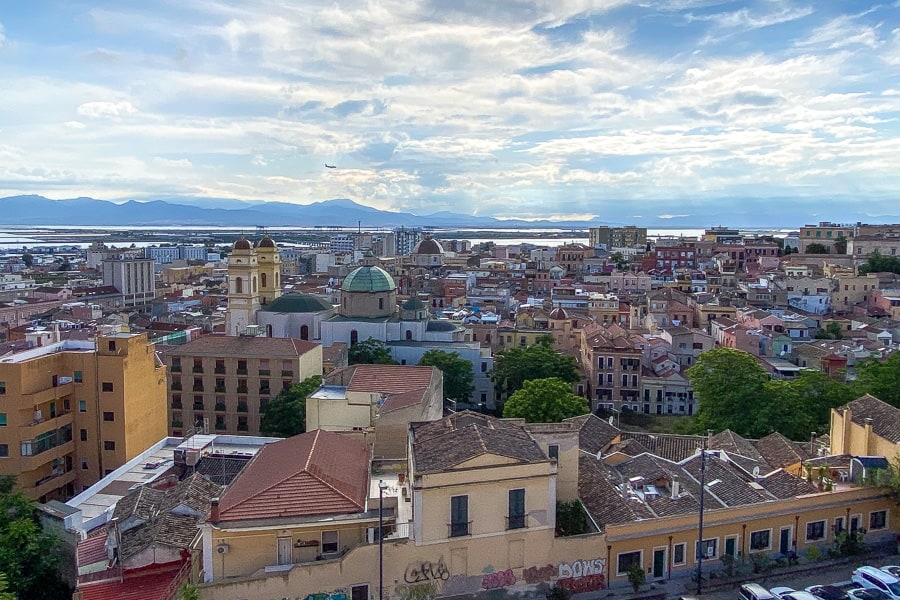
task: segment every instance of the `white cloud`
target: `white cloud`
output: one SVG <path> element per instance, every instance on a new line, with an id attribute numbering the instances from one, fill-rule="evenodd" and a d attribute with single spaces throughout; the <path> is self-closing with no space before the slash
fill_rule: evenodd
<path id="1" fill-rule="evenodd" d="M 80 115 L 95 118 L 107 118 L 118 119 L 124 116 L 136 114 L 139 111 L 128 101 L 121 100 L 116 102 L 100 101 L 96 101 L 84 103 L 78 106 L 76 112 Z"/>
<path id="2" fill-rule="evenodd" d="M 4 27 L 2 23 L 0 23 L 0 48 L 2 48 L 5 44 L 6 40 L 5 31 Z"/>

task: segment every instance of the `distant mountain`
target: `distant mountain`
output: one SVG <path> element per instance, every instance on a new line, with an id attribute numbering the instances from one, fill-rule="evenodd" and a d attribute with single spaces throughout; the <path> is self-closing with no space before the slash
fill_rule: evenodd
<path id="1" fill-rule="evenodd" d="M 37 194 L 0 198 L 0 223 L 6 225 L 93 226 L 174 226 L 232 226 L 236 227 L 279 226 L 313 227 L 318 226 L 367 227 L 426 226 L 430 227 L 517 228 L 585 228 L 588 224 L 584 222 L 571 222 L 503 220 L 442 212 L 421 216 L 410 213 L 384 211 L 361 205 L 348 199 L 335 199 L 304 205 L 281 202 L 247 202 L 236 200 L 214 199 L 209 207 L 201 206 L 197 198 L 186 201 L 172 199 L 141 202 L 132 200 L 120 203 L 88 198 L 52 200 Z"/>

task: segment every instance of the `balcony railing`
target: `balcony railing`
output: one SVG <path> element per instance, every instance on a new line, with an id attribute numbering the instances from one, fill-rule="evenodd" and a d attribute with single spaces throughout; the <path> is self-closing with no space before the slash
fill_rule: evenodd
<path id="1" fill-rule="evenodd" d="M 226 388 L 223 384 L 223 386 L 215 386 L 214 391 L 217 393 L 226 393 Z"/>
<path id="2" fill-rule="evenodd" d="M 448 523 L 448 537 L 459 537 L 471 535 L 472 520 L 467 522 L 456 522 Z"/>
<path id="3" fill-rule="evenodd" d="M 248 388 L 245 386 L 238 386 L 237 391 L 238 394 L 247 394 L 248 392 Z"/>
<path id="4" fill-rule="evenodd" d="M 236 368 L 238 369 L 236 371 L 238 375 L 247 375 L 248 373 L 248 369 L 245 367 L 241 368 Z"/>
<path id="5" fill-rule="evenodd" d="M 268 387 L 261 387 L 259 390 L 259 394 L 262 395 L 270 395 L 271 393 L 270 388 Z"/>
<path id="6" fill-rule="evenodd" d="M 173 382 L 171 385 L 171 390 L 176 391 L 181 391 L 182 389 L 182 384 L 178 382 Z"/>
<path id="7" fill-rule="evenodd" d="M 214 373 L 217 374 L 225 374 L 226 372 L 226 370 L 224 366 L 221 367 L 217 366 L 216 368 L 215 366 Z"/>
<path id="8" fill-rule="evenodd" d="M 204 371 L 203 367 L 201 366 L 194 366 L 192 370 L 193 373 L 202 374 Z"/>
<path id="9" fill-rule="evenodd" d="M 260 369 L 258 373 L 259 373 L 259 376 L 270 376 L 270 370 L 268 369 Z"/>
<path id="10" fill-rule="evenodd" d="M 284 377 L 293 377 L 294 373 L 293 370 L 282 370 L 281 374 L 283 378 Z"/>
<path id="11" fill-rule="evenodd" d="M 524 515 L 508 515 L 506 518 L 506 526 L 507 530 L 526 528 L 527 526 L 527 515 L 523 514 Z"/>
<path id="12" fill-rule="evenodd" d="M 248 412 L 248 405 L 245 403 L 238 403 L 237 408 L 237 412 L 244 413 Z"/>
<path id="13" fill-rule="evenodd" d="M 203 392 L 204 390 L 204 386 L 202 385 L 197 385 L 195 384 L 192 389 L 195 392 Z"/>

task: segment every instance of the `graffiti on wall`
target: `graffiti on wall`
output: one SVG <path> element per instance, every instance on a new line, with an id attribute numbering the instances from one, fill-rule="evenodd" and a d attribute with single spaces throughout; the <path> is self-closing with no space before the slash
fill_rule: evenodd
<path id="1" fill-rule="evenodd" d="M 540 568 L 536 566 L 524 569 L 523 574 L 523 579 L 529 584 L 535 584 L 543 582 L 547 582 L 557 575 L 558 569 L 552 565 L 548 564 Z"/>
<path id="2" fill-rule="evenodd" d="M 579 593 L 599 590 L 605 588 L 605 578 L 604 574 L 605 558 L 575 560 L 571 563 L 560 563 L 558 568 L 556 585 L 564 588 L 574 593 Z"/>
<path id="3" fill-rule="evenodd" d="M 516 584 L 517 578 L 511 569 L 505 569 L 507 570 L 484 574 L 482 578 L 482 589 L 493 589 L 501 587 L 511 586 Z"/>
<path id="4" fill-rule="evenodd" d="M 408 564 L 404 575 L 404 579 L 407 584 L 413 584 L 426 582 L 445 581 L 450 578 L 450 573 L 441 555 L 437 562 L 423 561 L 417 561 Z"/>
<path id="5" fill-rule="evenodd" d="M 399 600 L 433 600 L 440 592 L 440 587 L 439 580 L 413 584 L 400 584 L 395 587 L 395 597 Z"/>
<path id="6" fill-rule="evenodd" d="M 348 600 L 348 595 L 346 589 L 338 589 L 328 593 L 317 593 L 308 595 L 305 600 Z"/>

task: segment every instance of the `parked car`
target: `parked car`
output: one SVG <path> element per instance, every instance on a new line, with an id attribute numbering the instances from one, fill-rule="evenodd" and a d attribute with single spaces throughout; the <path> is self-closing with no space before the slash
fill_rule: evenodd
<path id="1" fill-rule="evenodd" d="M 833 585 L 814 585 L 806 588 L 806 591 L 823 600 L 848 600 L 848 596 L 845 590 Z"/>
<path id="2" fill-rule="evenodd" d="M 891 600 L 892 597 L 879 589 L 871 588 L 855 588 L 847 591 L 847 595 L 850 600 Z"/>
<path id="3" fill-rule="evenodd" d="M 887 565 L 879 568 L 895 577 L 900 578 L 900 566 L 894 565 Z"/>
<path id="4" fill-rule="evenodd" d="M 764 587 L 757 583 L 749 583 L 741 585 L 739 593 L 741 600 L 775 600 L 775 597 Z"/>
<path id="5" fill-rule="evenodd" d="M 867 589 L 877 589 L 885 593 L 894 600 L 900 600 L 900 579 L 881 569 L 871 566 L 862 566 L 853 571 L 851 581 Z"/>
<path id="6" fill-rule="evenodd" d="M 796 591 L 793 588 L 782 586 L 778 587 L 774 587 L 769 590 L 773 597 L 777 599 L 781 599 L 784 595 L 792 593 Z"/>
<path id="7" fill-rule="evenodd" d="M 784 593 L 780 595 L 781 600 L 820 600 L 818 597 L 807 591 L 803 590 L 800 590 L 791 592 L 787 593 Z"/>

